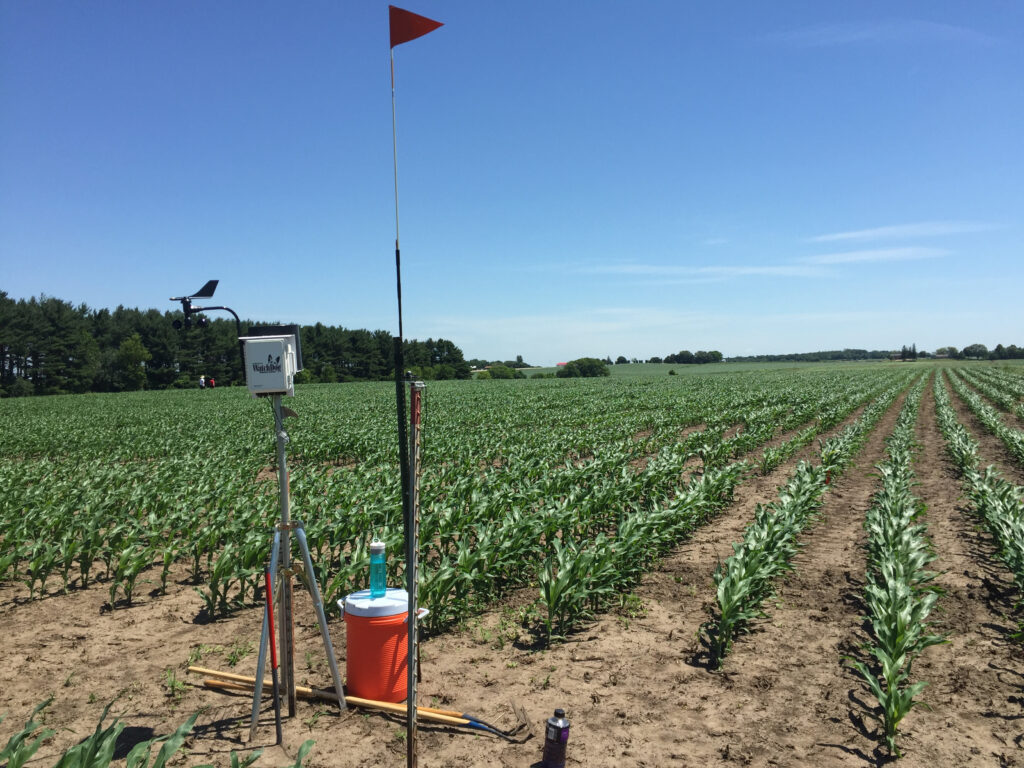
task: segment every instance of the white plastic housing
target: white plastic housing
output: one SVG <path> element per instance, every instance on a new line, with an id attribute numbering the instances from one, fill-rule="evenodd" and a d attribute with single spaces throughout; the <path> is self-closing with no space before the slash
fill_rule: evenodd
<path id="1" fill-rule="evenodd" d="M 244 343 L 246 380 L 248 389 L 254 396 L 278 394 L 294 396 L 294 378 L 296 370 L 296 348 L 295 337 L 290 334 L 280 336 L 259 336 L 241 337 Z"/>

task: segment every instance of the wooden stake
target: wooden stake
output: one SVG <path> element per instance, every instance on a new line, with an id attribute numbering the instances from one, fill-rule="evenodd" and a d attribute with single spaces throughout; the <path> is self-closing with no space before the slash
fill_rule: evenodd
<path id="1" fill-rule="evenodd" d="M 346 703 L 356 706 L 377 709 L 399 715 L 407 715 L 407 709 L 405 704 L 378 701 L 352 696 L 346 696 Z M 207 679 L 203 682 L 207 687 L 246 692 L 251 691 L 255 682 L 255 678 L 244 678 L 238 675 L 230 675 L 231 678 L 242 678 L 240 679 Z M 418 715 L 432 721 L 451 725 L 464 726 L 470 724 L 470 720 L 433 713 L 418 707 Z M 301 696 L 336 701 L 336 693 L 296 685 L 296 693 Z M 231 673 L 223 673 L 205 669 L 202 673 L 213 673 L 226 677 Z M 189 667 L 189 671 L 198 672 L 200 668 Z"/>

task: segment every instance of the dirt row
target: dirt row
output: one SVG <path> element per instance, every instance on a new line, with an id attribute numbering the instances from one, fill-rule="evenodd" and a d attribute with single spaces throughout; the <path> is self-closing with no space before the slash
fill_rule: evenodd
<path id="1" fill-rule="evenodd" d="M 540 651 L 531 648 L 519 625 L 523 608 L 537 593 L 529 589 L 457 631 L 424 642 L 421 703 L 472 712 L 506 727 L 514 724 L 509 700 L 521 702 L 538 733 L 522 745 L 486 735 L 421 726 L 420 766 L 527 766 L 541 759 L 543 719 L 561 705 L 572 719 L 568 765 L 869 765 L 882 763 L 869 713 L 875 702 L 841 660 L 863 637 L 859 596 L 863 581 L 862 520 L 878 483 L 873 474 L 902 403 L 902 398 L 888 410 L 851 468 L 832 484 L 819 520 L 807 534 L 795 568 L 752 633 L 740 638 L 721 672 L 708 671 L 698 631 L 714 598 L 712 570 L 739 539 L 757 504 L 770 501 L 797 462 L 816 450 L 809 446 L 766 477 L 750 476 L 737 490 L 735 503 L 666 558 L 615 611 L 594 622 L 564 644 Z M 55 755 L 91 732 L 106 701 L 117 698 L 112 710 L 129 723 L 119 753 L 147 736 L 168 731 L 197 710 L 203 709 L 183 764 L 228 766 L 230 751 L 266 750 L 256 766 L 287 766 L 305 739 L 316 741 L 306 766 L 404 765 L 404 723 L 386 716 L 352 711 L 342 716 L 318 703 L 300 702 L 296 717 L 285 722 L 285 748 L 273 746 L 273 719 L 264 711 L 256 743 L 245 744 L 251 700 L 193 687 L 183 670 L 191 659 L 205 665 L 253 674 L 261 613 L 255 608 L 211 624 L 195 624 L 202 599 L 182 580 L 165 597 L 146 599 L 128 610 L 103 612 L 106 595 L 96 588 L 27 605 L 3 604 L 0 614 L 8 631 L 8 663 L 0 669 L 1 742 L 48 692 L 56 693 L 47 724 L 59 733 L 39 751 L 35 765 L 51 765 Z M 930 682 L 922 697 L 933 709 L 916 708 L 903 723 L 906 766 L 1012 765 L 1021 760 L 1019 691 L 1024 675 L 1019 647 L 1009 643 L 1010 579 L 991 559 L 991 546 L 962 507 L 959 483 L 944 455 L 929 388 L 920 411 L 916 471 L 945 594 L 938 620 L 951 642 L 927 650 L 915 667 L 915 677 Z M 297 632 L 296 677 L 322 687 L 330 681 L 309 602 L 300 594 L 296 608 Z M 345 637 L 343 621 L 331 621 L 331 631 L 344 675 Z"/>

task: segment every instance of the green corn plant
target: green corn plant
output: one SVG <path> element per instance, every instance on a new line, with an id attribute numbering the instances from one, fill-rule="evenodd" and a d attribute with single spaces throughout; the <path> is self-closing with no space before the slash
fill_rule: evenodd
<path id="1" fill-rule="evenodd" d="M 124 593 L 127 604 L 131 605 L 138 578 L 142 572 L 151 564 L 153 553 L 150 548 L 140 543 L 134 543 L 120 555 L 114 574 L 114 580 Z"/>
<path id="2" fill-rule="evenodd" d="M 79 540 L 78 560 L 81 586 L 85 589 L 89 585 L 92 568 L 103 546 L 103 534 L 98 519 L 95 518 L 78 530 Z"/>
<path id="3" fill-rule="evenodd" d="M 544 567 L 539 573 L 538 577 L 541 600 L 546 611 L 544 622 L 548 644 L 556 637 L 556 629 L 560 631 L 574 616 L 574 612 L 582 607 L 579 598 L 583 589 L 578 578 L 580 567 L 588 564 L 588 558 L 580 554 L 573 544 L 566 546 L 560 539 L 552 541 L 551 550 Z"/>
<path id="4" fill-rule="evenodd" d="M 905 686 L 907 674 L 901 671 L 896 661 L 887 658 L 884 660 L 880 659 L 883 671 L 881 680 L 862 662 L 854 660 L 850 662 L 856 671 L 864 678 L 872 693 L 878 701 L 881 708 L 885 742 L 890 754 L 899 757 L 901 753 L 896 743 L 896 735 L 900 723 L 913 707 L 923 703 L 914 699 L 927 685 L 921 681 Z"/>
<path id="5" fill-rule="evenodd" d="M 309 739 L 302 743 L 297 752 L 295 761 L 284 768 L 302 768 L 303 762 L 315 744 L 315 740 Z"/>
<path id="6" fill-rule="evenodd" d="M 43 743 L 56 732 L 51 729 L 40 730 L 42 724 L 34 718 L 54 700 L 52 696 L 36 706 L 23 727 L 21 731 L 12 735 L 0 753 L 0 764 L 4 764 L 8 768 L 21 768 L 35 753 Z M 0 717 L 0 723 L 5 718 Z"/>
<path id="7" fill-rule="evenodd" d="M 239 756 L 233 749 L 230 754 L 230 764 L 231 768 L 249 768 L 263 753 L 263 749 L 257 749 L 245 756 L 244 758 Z M 207 768 L 204 766 L 201 768 Z"/>
<path id="8" fill-rule="evenodd" d="M 46 583 L 57 562 L 58 556 L 58 548 L 46 542 L 40 541 L 35 544 L 29 557 L 29 564 L 24 576 L 24 582 L 29 590 L 29 596 L 31 600 L 36 596 L 37 582 L 39 594 L 44 596 L 46 589 Z"/>
<path id="9" fill-rule="evenodd" d="M 266 560 L 269 550 L 267 536 L 258 531 L 247 530 L 243 533 L 236 534 L 232 537 L 240 541 L 240 547 L 236 574 L 239 585 L 238 604 L 245 604 L 247 594 L 251 601 L 255 602 L 259 593 L 263 572 L 263 564 Z M 323 557 L 313 562 L 327 564 L 331 563 L 331 558 Z"/>
<path id="10" fill-rule="evenodd" d="M 177 541 L 172 541 L 159 550 L 161 567 L 160 578 L 160 594 L 166 595 L 167 591 L 167 583 L 170 573 L 172 567 L 177 558 L 180 551 L 180 545 Z"/>
<path id="11" fill-rule="evenodd" d="M 61 576 L 63 584 L 63 591 L 67 593 L 72 580 L 71 572 L 74 567 L 81 546 L 76 534 L 72 531 L 65 534 L 61 541 L 59 551 Z M 0 564 L 0 576 L 2 576 L 2 564 Z"/>
<path id="12" fill-rule="evenodd" d="M 721 466 L 729 457 L 731 453 L 731 446 L 722 440 L 721 429 L 715 433 L 706 435 L 707 439 L 697 448 L 697 454 L 701 459 L 704 465 L 705 471 Z"/>
<path id="13" fill-rule="evenodd" d="M 962 374 L 955 374 L 951 371 L 947 371 L 948 376 L 954 390 L 983 424 L 986 430 L 998 437 L 1005 445 L 1007 449 L 1019 463 L 1024 463 L 1024 432 L 1007 426 L 998 412 L 984 401 L 974 392 L 969 389 L 961 378 Z"/>
<path id="14" fill-rule="evenodd" d="M 767 597 L 769 593 L 765 588 L 770 582 L 764 577 L 768 575 L 764 568 L 764 562 L 768 556 L 762 550 L 746 555 L 741 544 L 734 544 L 734 556 L 716 568 L 714 576 L 716 584 L 717 614 L 703 627 L 711 636 L 712 662 L 717 668 L 729 652 L 736 634 L 740 629 L 763 614 L 760 608 L 760 598 Z"/>
<path id="15" fill-rule="evenodd" d="M 112 761 L 118 737 L 125 727 L 125 723 L 116 719 L 110 726 L 104 728 L 103 725 L 112 704 L 108 704 L 104 709 L 99 721 L 92 735 L 80 743 L 66 751 L 53 768 L 106 768 Z"/>
<path id="16" fill-rule="evenodd" d="M 767 475 L 786 458 L 784 449 L 781 445 L 774 447 L 768 447 L 764 449 L 758 465 L 759 470 L 762 475 Z"/>
<path id="17" fill-rule="evenodd" d="M 17 563 L 21 560 L 22 552 L 16 542 L 7 553 L 0 554 L 0 582 L 4 581 L 7 577 L 7 572 L 12 571 L 17 572 Z"/>
<path id="18" fill-rule="evenodd" d="M 950 403 L 949 396 L 941 380 L 937 376 L 934 388 L 937 419 L 945 440 L 947 451 L 959 469 L 972 510 L 997 542 L 999 558 L 1007 565 L 1013 575 L 1019 596 L 1024 594 L 1024 489 L 1007 482 L 990 466 L 979 472 L 978 444 L 958 421 Z"/>
<path id="19" fill-rule="evenodd" d="M 418 595 L 424 606 L 429 606 L 431 612 L 424 620 L 429 631 L 437 631 L 457 621 L 463 614 L 463 609 L 456 599 L 456 593 L 462 591 L 465 577 L 452 563 L 443 562 L 435 566 L 424 566 L 421 570 L 421 577 Z"/>
<path id="20" fill-rule="evenodd" d="M 233 543 L 229 541 L 212 564 L 210 569 L 207 589 L 193 588 L 203 599 L 205 608 L 210 617 L 227 615 L 230 609 L 229 595 L 238 578 L 236 547 Z"/>
<path id="21" fill-rule="evenodd" d="M 198 711 L 171 734 L 167 736 L 143 742 L 134 746 L 126 758 L 126 768 L 164 768 L 181 748 L 199 716 Z M 248 766 L 261 754 L 257 752 L 240 765 Z M 160 748 L 150 764 L 150 756 L 152 749 L 159 742 Z M 236 765 L 236 757 L 232 751 L 232 768 Z M 98 764 L 95 768 L 104 768 Z"/>

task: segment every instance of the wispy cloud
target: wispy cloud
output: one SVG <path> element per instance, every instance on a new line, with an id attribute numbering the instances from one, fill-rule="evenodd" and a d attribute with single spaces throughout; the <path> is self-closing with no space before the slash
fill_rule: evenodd
<path id="1" fill-rule="evenodd" d="M 662 265 L 625 263 L 621 264 L 580 266 L 577 271 L 583 274 L 625 275 L 640 277 L 677 278 L 692 278 L 706 280 L 718 280 L 737 277 L 760 276 L 795 277 L 817 277 L 823 275 L 823 270 L 803 264 L 793 265 L 719 265 L 697 266 Z"/>
<path id="2" fill-rule="evenodd" d="M 967 43 L 989 45 L 998 40 L 994 37 L 970 28 L 937 22 L 917 19 L 891 19 L 859 22 L 825 23 L 790 30 L 769 35 L 769 40 L 808 48 L 874 44 Z"/>
<path id="3" fill-rule="evenodd" d="M 899 248 L 861 250 L 817 255 L 805 257 L 801 259 L 804 263 L 820 265 L 831 265 L 856 263 L 906 261 L 938 258 L 951 253 L 943 249 L 916 247 Z"/>
<path id="4" fill-rule="evenodd" d="M 870 241 L 875 240 L 941 236 L 955 234 L 989 231 L 996 228 L 994 224 L 977 221 L 930 221 L 826 234 L 808 238 L 808 242 Z"/>

